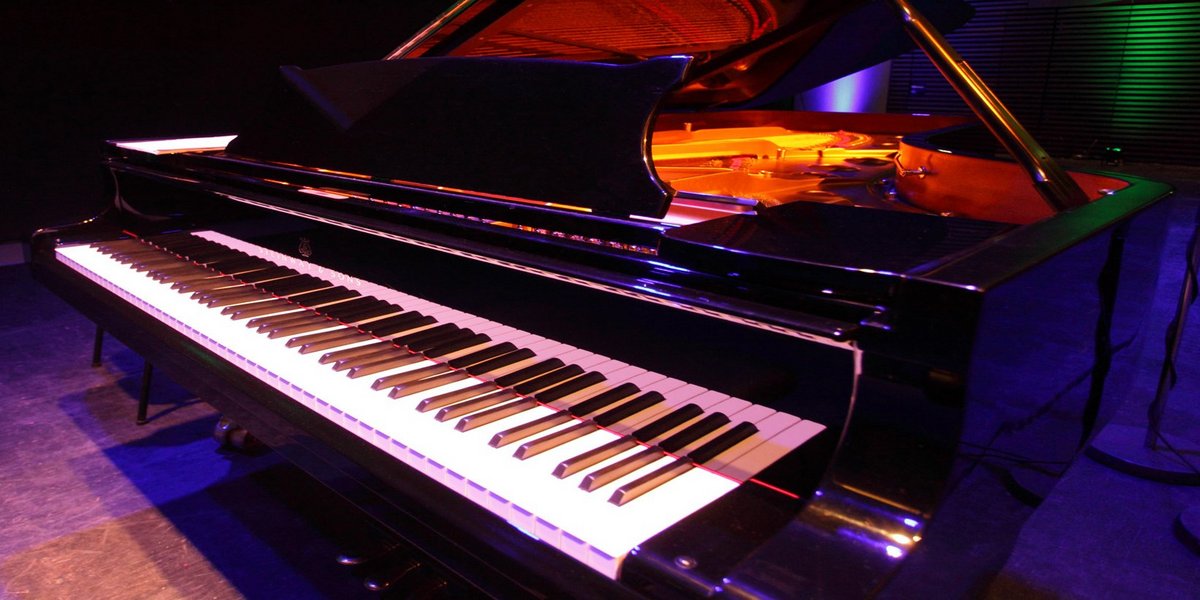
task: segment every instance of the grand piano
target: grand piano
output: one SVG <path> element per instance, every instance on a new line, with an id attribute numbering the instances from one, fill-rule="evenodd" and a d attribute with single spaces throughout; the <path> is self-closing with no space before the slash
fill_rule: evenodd
<path id="1" fill-rule="evenodd" d="M 1123 175 L 1063 170 L 1048 157 L 937 32 L 970 16 L 960 4 L 911 2 L 468 0 L 458 2 L 384 60 L 312 69 L 283 67 L 266 112 L 234 135 L 108 142 L 103 165 L 112 176 L 109 207 L 88 222 L 39 230 L 32 239 L 34 275 L 88 317 L 251 433 L 349 499 L 460 589 L 503 597 L 861 597 L 937 564 L 938 539 L 974 535 L 943 515 L 965 502 L 960 482 L 981 468 L 1020 482 L 1059 475 L 1127 383 L 1153 270 L 1129 266 L 1155 262 L 1164 185 Z M 979 119 L 750 110 L 878 62 L 914 43 L 926 51 L 977 114 Z"/>

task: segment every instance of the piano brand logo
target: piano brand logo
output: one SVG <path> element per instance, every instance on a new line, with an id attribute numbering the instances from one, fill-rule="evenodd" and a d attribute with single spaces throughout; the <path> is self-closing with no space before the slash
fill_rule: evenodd
<path id="1" fill-rule="evenodd" d="M 297 251 L 300 256 L 304 258 L 310 258 L 313 253 L 311 241 L 308 237 L 301 237 L 298 244 Z"/>

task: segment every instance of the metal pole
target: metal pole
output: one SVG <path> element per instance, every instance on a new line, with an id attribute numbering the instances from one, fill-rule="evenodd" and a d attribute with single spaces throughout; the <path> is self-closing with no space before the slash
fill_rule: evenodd
<path id="1" fill-rule="evenodd" d="M 900 13 L 908 34 L 1005 149 L 1029 174 L 1038 192 L 1056 213 L 1087 204 L 1087 196 L 1074 180 L 1039 145 L 966 62 L 928 21 L 906 0 L 888 0 Z"/>

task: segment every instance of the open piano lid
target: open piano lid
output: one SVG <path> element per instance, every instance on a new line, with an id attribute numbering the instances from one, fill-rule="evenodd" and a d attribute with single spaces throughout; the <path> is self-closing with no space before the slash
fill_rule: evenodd
<path id="1" fill-rule="evenodd" d="M 673 192 L 657 175 L 649 159 L 650 132 L 659 109 L 728 106 L 781 98 L 880 62 L 911 46 L 893 9 L 882 2 L 755 0 L 464 0 L 455 5 L 385 60 L 305 70 L 287 66 L 266 113 L 244 127 L 227 149 L 230 155 L 508 201 L 527 202 L 609 216 L 661 218 L 669 207 Z M 956 1 L 935 3 L 938 25 L 958 26 L 971 12 Z"/>
<path id="2" fill-rule="evenodd" d="M 670 107 L 708 107 L 765 103 L 795 94 L 887 60 L 914 47 L 901 28 L 896 10 L 882 2 L 861 0 L 458 0 L 448 11 L 389 55 L 388 59 L 436 56 L 533 58 L 625 64 L 662 56 L 687 55 L 694 60 L 682 83 L 665 101 Z M 960 27 L 974 12 L 966 3 L 953 0 L 915 3 L 940 31 Z"/>

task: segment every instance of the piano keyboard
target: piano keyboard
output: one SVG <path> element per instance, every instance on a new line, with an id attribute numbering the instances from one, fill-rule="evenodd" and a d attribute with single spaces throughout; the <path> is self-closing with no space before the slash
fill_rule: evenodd
<path id="1" fill-rule="evenodd" d="M 61 262 L 300 403 L 504 519 L 528 535 L 552 545 L 609 577 L 616 578 L 623 558 L 640 543 L 715 500 L 821 431 L 824 426 L 355 278 L 213 232 L 197 232 L 61 247 L 56 252 Z"/>

